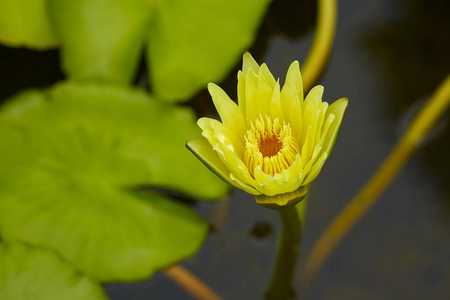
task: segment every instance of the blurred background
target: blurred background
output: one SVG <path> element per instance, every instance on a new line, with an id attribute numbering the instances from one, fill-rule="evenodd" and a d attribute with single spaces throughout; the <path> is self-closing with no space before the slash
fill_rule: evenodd
<path id="1" fill-rule="evenodd" d="M 330 60 L 318 83 L 325 87 L 324 101 L 331 103 L 342 97 L 349 97 L 350 103 L 332 155 L 311 188 L 297 278 L 300 274 L 303 261 L 314 242 L 334 217 L 368 180 L 394 146 L 415 114 L 450 70 L 450 2 L 445 0 L 346 0 L 339 2 L 337 30 Z M 303 293 L 304 299 L 450 299 L 450 160 L 450 130 L 447 116 L 431 134 L 371 210 L 350 232 L 332 255 L 311 287 Z M 230 195 L 217 203 L 207 203 L 177 194 L 178 200 L 189 205 L 211 224 L 212 230 L 200 251 L 182 264 L 225 299 L 262 299 L 269 282 L 275 257 L 276 239 L 280 226 L 276 212 L 259 207 L 252 196 L 233 189 Z M 316 1 L 307 0 L 295 1 L 273 0 L 264 16 L 255 40 L 249 50 L 259 63 L 266 62 L 274 76 L 283 80 L 290 62 L 298 59 L 301 65 L 312 43 L 316 19 Z M 0 46 L 0 99 L 4 100 L 22 90 L 47 87 L 63 79 L 58 50 L 38 51 Z M 133 299 L 194 299 L 163 274 L 157 272 L 150 280 L 134 283 L 107 284 L 104 289 L 112 300 Z M 199 116 L 214 115 L 215 111 L 209 94 L 204 90 L 195 95 L 185 106 L 193 107 Z M 236 100 L 236 74 L 242 62 L 237 60 L 235 66 L 221 82 L 215 82 Z M 147 87 L 147 70 L 141 65 L 133 83 Z M 296 290 L 302 290 L 302 283 L 296 280 Z"/>

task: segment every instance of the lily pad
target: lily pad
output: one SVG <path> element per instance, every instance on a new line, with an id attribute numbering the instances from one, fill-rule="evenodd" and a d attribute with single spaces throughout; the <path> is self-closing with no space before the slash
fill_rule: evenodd
<path id="1" fill-rule="evenodd" d="M 254 0 L 248 1 L 230 0 L 212 1 L 190 0 L 159 1 L 149 0 L 118 1 L 102 0 L 49 0 L 49 10 L 62 44 L 62 61 L 65 72 L 72 79 L 84 81 L 109 82 L 128 84 L 134 79 L 143 46 L 147 44 L 146 56 L 148 62 L 149 80 L 155 95 L 160 99 L 172 102 L 186 100 L 211 81 L 219 82 L 229 71 L 252 42 L 261 19 L 270 0 Z"/>
<path id="2" fill-rule="evenodd" d="M 28 299 L 39 300 L 97 300 L 99 299 L 106 300 L 107 298 L 101 286 L 75 271 L 71 266 L 64 262 L 56 255 L 48 250 L 30 247 L 20 243 L 0 243 L 0 299 L 9 300 L 24 300 Z"/>
<path id="3" fill-rule="evenodd" d="M 143 49 L 145 35 L 152 10 L 151 1 L 141 0 L 120 1 L 114 0 L 49 0 L 48 6 L 51 17 L 61 41 L 61 56 L 63 69 L 71 79 L 85 81 L 106 82 L 118 84 L 126 84 L 131 82 L 134 78 Z"/>
<path id="4" fill-rule="evenodd" d="M 42 50 L 58 46 L 58 40 L 54 32 L 52 25 L 49 20 L 48 13 L 46 8 L 47 0 L 0 0 L 0 42 L 8 46 L 15 47 L 26 47 L 34 49 Z"/>
<path id="5" fill-rule="evenodd" d="M 149 43 L 147 51 L 148 68 L 152 85 L 155 95 L 168 101 L 180 101 L 187 100 L 199 90 L 204 89 L 209 82 L 220 82 L 241 57 L 254 40 L 260 22 L 270 1 L 266 0 L 251 0 L 247 1 L 235 0 L 209 1 L 199 0 L 179 1 L 168 1 L 161 6 L 149 31 Z"/>
<path id="6" fill-rule="evenodd" d="M 207 233 L 207 224 L 192 211 L 160 194 L 147 192 L 136 193 L 136 187 L 152 186 L 173 189 L 195 197 L 210 199 L 221 198 L 228 187 L 212 174 L 185 149 L 184 144 L 188 136 L 199 136 L 193 113 L 188 109 L 164 105 L 151 99 L 142 91 L 101 86 L 64 83 L 44 92 L 35 91 L 24 93 L 9 101 L 0 112 L 0 139 L 9 142 L 0 144 L 0 232 L 6 240 L 18 240 L 55 249 L 68 261 L 93 278 L 103 281 L 129 281 L 149 277 L 154 271 L 193 255 L 202 244 Z"/>

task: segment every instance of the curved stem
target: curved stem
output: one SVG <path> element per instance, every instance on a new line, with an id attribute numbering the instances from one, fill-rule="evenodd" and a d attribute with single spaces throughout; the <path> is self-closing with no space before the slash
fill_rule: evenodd
<path id="1" fill-rule="evenodd" d="M 322 73 L 328 60 L 334 40 L 337 16 L 337 0 L 318 0 L 318 17 L 316 33 L 313 44 L 305 61 L 301 69 L 304 89 L 305 93 L 309 91 Z"/>
<path id="2" fill-rule="evenodd" d="M 348 232 L 356 223 L 372 206 L 376 201 L 377 197 L 382 193 L 417 148 L 421 141 L 430 131 L 439 119 L 446 111 L 450 103 L 450 74 L 438 88 L 414 119 L 405 134 L 391 153 L 372 178 L 360 192 L 343 210 L 319 238 L 313 247 L 307 259 L 302 278 L 308 287 L 333 251 Z"/>
<path id="3" fill-rule="evenodd" d="M 168 268 L 164 270 L 165 275 L 166 275 L 176 283 L 186 290 L 190 294 L 196 299 L 201 300 L 221 300 L 223 299 L 213 291 L 205 284 L 192 274 L 188 271 L 179 265 L 175 265 Z"/>
<path id="4" fill-rule="evenodd" d="M 279 243 L 276 263 L 271 284 L 266 294 L 266 299 L 271 300 L 286 300 L 292 298 L 293 290 L 292 285 L 301 239 L 301 223 L 295 206 L 290 207 L 284 207 L 279 211 L 282 223 L 282 229 Z"/>

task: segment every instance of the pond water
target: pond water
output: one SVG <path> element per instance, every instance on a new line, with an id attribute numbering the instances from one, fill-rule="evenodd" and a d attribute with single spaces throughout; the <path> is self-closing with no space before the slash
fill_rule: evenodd
<path id="1" fill-rule="evenodd" d="M 330 61 L 319 83 L 325 87 L 324 100 L 330 103 L 342 97 L 349 97 L 350 103 L 335 148 L 319 177 L 314 182 L 311 189 L 300 259 L 300 267 L 313 244 L 332 219 L 370 177 L 396 143 L 414 114 L 450 70 L 450 1 L 427 0 L 347 0 L 339 2 L 339 14 L 336 38 Z M 377 203 L 340 244 L 302 299 L 450 299 L 450 194 L 450 129 L 445 119 L 437 130 L 428 138 L 388 189 L 382 194 Z M 197 203 L 192 207 L 212 223 L 214 228 L 205 245 L 196 256 L 181 264 L 203 280 L 225 299 L 262 299 L 269 282 L 275 257 L 276 237 L 280 226 L 277 213 L 258 206 L 253 197 L 237 190 L 232 190 L 230 196 L 217 204 Z M 290 63 L 295 60 L 303 61 L 311 44 L 315 19 L 315 1 L 307 0 L 294 5 L 291 1 L 274 1 L 265 19 L 254 47 L 250 49 L 258 63 L 266 62 L 276 77 L 283 78 Z M 24 88 L 48 85 L 63 77 L 58 70 L 56 51 L 39 53 L 1 48 L 0 64 L 5 67 L 0 75 L 4 81 L 18 83 L 4 86 L 0 92 L 1 100 Z M 162 274 L 157 274 L 146 282 L 110 285 L 105 288 L 112 300 L 174 299 L 194 299 Z M 237 65 L 224 82 L 219 84 L 231 95 L 235 95 Z M 302 283 L 296 279 L 295 289 L 302 290 Z M 213 108 L 210 102 L 207 109 Z"/>

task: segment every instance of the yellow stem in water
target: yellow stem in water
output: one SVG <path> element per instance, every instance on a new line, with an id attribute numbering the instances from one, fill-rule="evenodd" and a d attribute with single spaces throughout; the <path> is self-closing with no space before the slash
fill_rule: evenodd
<path id="1" fill-rule="evenodd" d="M 337 0 L 318 0 L 318 16 L 316 33 L 313 44 L 305 61 L 301 69 L 301 71 L 303 82 L 303 88 L 305 92 L 308 92 L 316 82 L 323 71 L 328 60 L 334 40 L 337 16 Z"/>
<path id="2" fill-rule="evenodd" d="M 178 265 L 174 265 L 164 270 L 165 275 L 167 276 L 187 291 L 194 298 L 200 300 L 221 300 L 223 299 L 219 296 L 204 283 L 188 271 L 182 267 Z"/>
<path id="3" fill-rule="evenodd" d="M 330 255 L 339 243 L 356 223 L 372 206 L 376 201 L 377 197 L 382 193 L 417 148 L 421 141 L 430 131 L 447 109 L 450 104 L 450 74 L 449 74 L 414 119 L 402 138 L 391 153 L 372 178 L 350 203 L 335 218 L 331 224 L 319 238 L 313 247 L 306 261 L 302 278 L 308 288 Z"/>

